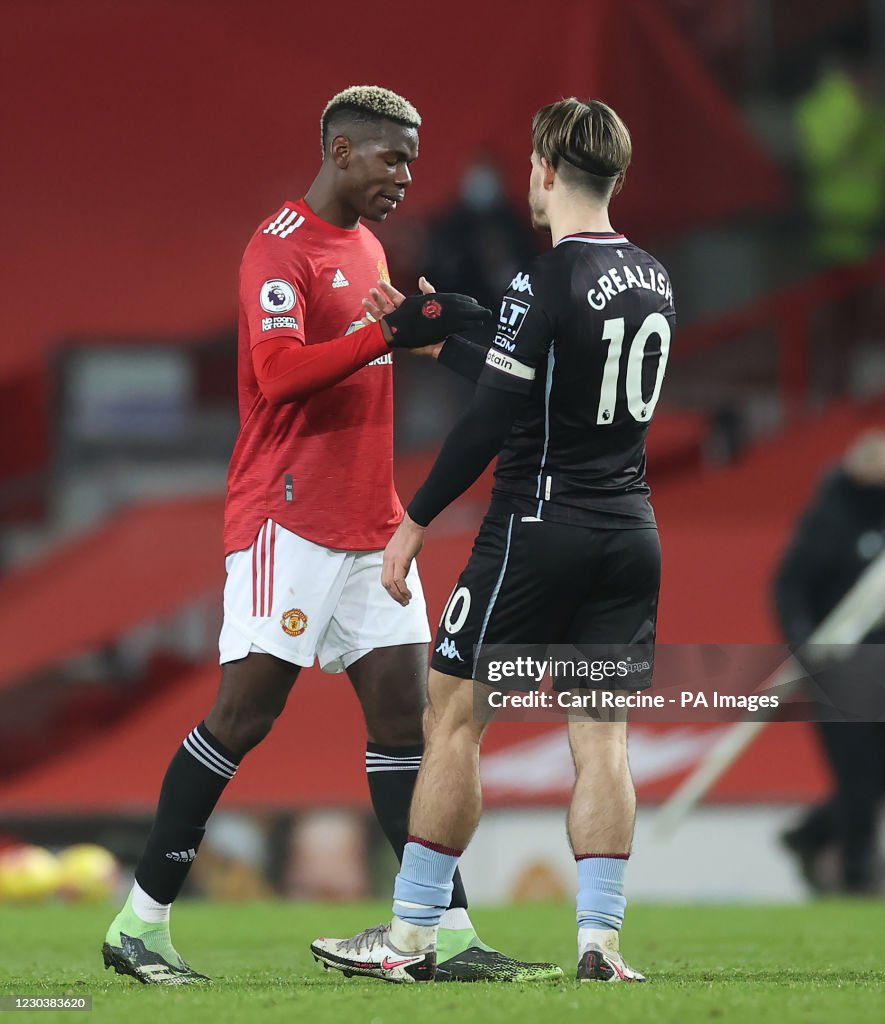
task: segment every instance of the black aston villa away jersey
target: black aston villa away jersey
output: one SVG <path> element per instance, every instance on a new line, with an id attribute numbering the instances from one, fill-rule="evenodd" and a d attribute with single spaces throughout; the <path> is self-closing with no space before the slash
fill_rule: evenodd
<path id="1" fill-rule="evenodd" d="M 482 385 L 525 392 L 529 398 L 500 454 L 496 468 L 492 512 L 515 512 L 548 520 L 620 529 L 655 525 L 645 475 L 645 439 L 660 393 L 675 323 L 675 313 L 669 276 L 659 262 L 619 234 L 578 234 L 567 236 L 523 273 L 518 274 L 502 300 L 496 334 L 479 381 Z"/>

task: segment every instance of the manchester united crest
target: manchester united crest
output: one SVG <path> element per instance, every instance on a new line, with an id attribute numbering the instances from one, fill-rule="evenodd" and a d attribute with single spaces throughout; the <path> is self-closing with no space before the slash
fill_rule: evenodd
<path id="1" fill-rule="evenodd" d="M 287 610 L 282 616 L 281 621 L 281 625 L 284 632 L 293 637 L 298 636 L 304 633 L 308 624 L 308 618 L 306 614 L 298 608 Z"/>
<path id="2" fill-rule="evenodd" d="M 436 299 L 429 299 L 422 305 L 422 314 L 425 318 L 432 319 L 436 319 L 440 317 L 442 313 L 442 306 Z"/>

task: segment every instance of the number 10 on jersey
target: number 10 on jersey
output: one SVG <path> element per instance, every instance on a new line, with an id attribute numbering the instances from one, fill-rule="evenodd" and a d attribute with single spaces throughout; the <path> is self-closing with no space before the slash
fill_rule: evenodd
<path id="1" fill-rule="evenodd" d="M 669 353 L 671 334 L 670 324 L 661 313 L 651 313 L 643 322 L 630 343 L 626 363 L 626 396 L 628 410 L 637 422 L 649 422 L 659 398 Z M 614 418 L 618 386 L 621 370 L 621 358 L 625 334 L 625 319 L 621 317 L 605 320 L 602 338 L 610 343 L 604 369 L 596 424 L 604 425 L 613 423 Z M 653 390 L 649 399 L 644 399 L 642 386 L 643 366 L 648 341 L 654 334 L 660 338 L 660 356 Z"/>

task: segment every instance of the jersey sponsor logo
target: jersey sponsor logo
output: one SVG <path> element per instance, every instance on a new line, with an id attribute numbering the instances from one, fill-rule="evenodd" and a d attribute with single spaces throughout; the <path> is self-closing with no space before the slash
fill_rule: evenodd
<path id="1" fill-rule="evenodd" d="M 294 287 L 287 281 L 280 279 L 270 279 L 262 285 L 260 292 L 260 304 L 265 311 L 273 313 L 286 313 L 297 305 L 297 297 Z"/>
<path id="2" fill-rule="evenodd" d="M 535 369 L 510 356 L 506 356 L 491 348 L 486 355 L 486 365 L 491 366 L 500 371 L 516 377 L 528 380 L 535 380 Z"/>
<path id="3" fill-rule="evenodd" d="M 333 277 L 332 284 L 333 289 L 348 287 L 350 283 L 343 273 L 340 268 L 337 268 Z"/>
<path id="4" fill-rule="evenodd" d="M 308 618 L 306 614 L 299 609 L 295 608 L 287 611 L 282 615 L 281 622 L 281 626 L 284 632 L 293 637 L 299 636 L 305 632 L 308 624 Z"/>
<path id="5" fill-rule="evenodd" d="M 261 328 L 262 332 L 280 329 L 290 329 L 299 330 L 299 324 L 297 318 L 290 316 L 284 316 L 280 317 L 266 317 L 261 320 Z"/>
<path id="6" fill-rule="evenodd" d="M 534 297 L 531 285 L 530 278 L 528 273 L 517 273 L 510 285 L 510 290 L 518 292 L 522 292 L 527 291 L 530 296 Z"/>
<path id="7" fill-rule="evenodd" d="M 449 659 L 456 659 L 462 662 L 465 661 L 460 654 L 454 641 L 446 636 L 436 649 L 436 652 Z"/>
<path id="8" fill-rule="evenodd" d="M 297 211 L 293 211 L 288 207 L 284 207 L 275 219 L 264 229 L 263 234 L 273 235 L 282 238 L 286 238 L 304 223 L 305 219 L 303 215 L 299 215 Z"/>
<path id="9" fill-rule="evenodd" d="M 502 301 L 499 313 L 499 317 L 494 344 L 499 347 L 509 352 L 515 351 L 515 341 L 531 305 L 520 300 L 505 296 Z"/>
<path id="10" fill-rule="evenodd" d="M 387 353 L 378 357 L 367 364 L 369 366 L 392 365 L 393 359 L 392 353 Z"/>

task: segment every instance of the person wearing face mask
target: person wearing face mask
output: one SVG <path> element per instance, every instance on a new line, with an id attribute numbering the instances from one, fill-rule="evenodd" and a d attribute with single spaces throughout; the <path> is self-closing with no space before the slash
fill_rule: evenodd
<path id="1" fill-rule="evenodd" d="M 481 153 L 468 165 L 461 179 L 458 202 L 431 227 L 426 264 L 427 276 L 440 289 L 459 292 L 465 290 L 482 304 L 493 308 L 520 268 L 530 263 L 537 253 L 535 238 L 525 221 L 508 200 L 500 168 L 490 154 Z"/>

